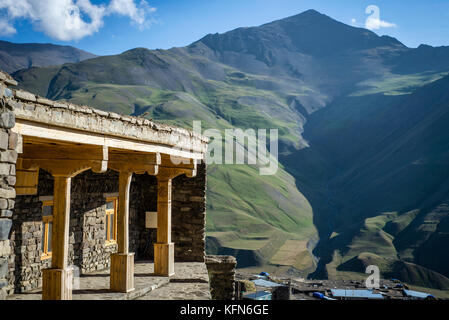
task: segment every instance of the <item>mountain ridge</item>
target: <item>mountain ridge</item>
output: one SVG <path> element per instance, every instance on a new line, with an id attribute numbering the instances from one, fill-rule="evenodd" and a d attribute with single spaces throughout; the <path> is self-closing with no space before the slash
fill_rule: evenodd
<path id="1" fill-rule="evenodd" d="M 26 69 L 32 67 L 44 67 L 54 65 L 60 65 L 69 62 L 78 62 L 87 59 L 93 58 L 97 56 L 88 52 L 69 46 L 64 46 L 47 43 L 21 43 L 21 44 L 0 40 L 0 68 L 8 73 L 12 73 L 21 69 Z"/>

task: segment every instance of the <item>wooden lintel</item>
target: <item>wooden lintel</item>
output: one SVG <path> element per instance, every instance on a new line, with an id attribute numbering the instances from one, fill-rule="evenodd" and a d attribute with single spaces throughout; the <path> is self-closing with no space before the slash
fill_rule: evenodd
<path id="1" fill-rule="evenodd" d="M 163 167 L 172 168 L 187 169 L 196 170 L 197 164 L 197 159 L 179 157 L 171 155 L 166 154 L 162 154 L 164 155 L 161 155 L 161 166 Z"/>
<path id="2" fill-rule="evenodd" d="M 21 165 L 23 169 L 32 169 L 41 168 L 49 172 L 54 176 L 61 176 L 72 177 L 86 170 L 91 169 L 95 172 L 102 173 L 107 170 L 108 152 L 108 148 L 104 146 L 72 145 L 29 144 L 25 144 L 23 148 L 23 152 L 20 156 Z"/>
<path id="3" fill-rule="evenodd" d="M 40 144 L 24 144 L 23 149 L 23 153 L 19 156 L 23 159 L 28 159 L 43 160 L 45 159 L 54 160 L 108 160 L 108 148 L 105 146 L 83 145 L 62 145 Z"/>
<path id="4" fill-rule="evenodd" d="M 157 175 L 159 166 L 157 165 L 142 163 L 135 162 L 119 161 L 109 161 L 108 163 L 108 167 L 113 170 L 120 172 L 125 172 L 136 173 L 141 174 L 146 172 L 151 175 Z"/>
<path id="5" fill-rule="evenodd" d="M 82 172 L 91 169 L 95 172 L 100 173 L 106 172 L 107 168 L 107 160 L 64 160 L 42 159 L 22 159 L 22 165 L 23 169 L 30 169 L 41 168 L 55 176 L 73 177 Z"/>
<path id="6" fill-rule="evenodd" d="M 159 171 L 157 175 L 157 178 L 161 180 L 165 180 L 172 179 L 180 175 L 185 174 L 186 176 L 191 178 L 196 176 L 197 169 L 174 168 L 170 167 L 165 167 L 159 166 Z"/>
<path id="7" fill-rule="evenodd" d="M 121 153 L 114 152 L 110 152 L 109 156 L 109 160 L 111 161 L 126 162 L 135 162 L 150 165 L 160 165 L 161 163 L 161 157 L 160 153 L 149 153 L 145 154 L 139 153 L 133 153 L 131 152 L 127 153 L 119 152 Z"/>

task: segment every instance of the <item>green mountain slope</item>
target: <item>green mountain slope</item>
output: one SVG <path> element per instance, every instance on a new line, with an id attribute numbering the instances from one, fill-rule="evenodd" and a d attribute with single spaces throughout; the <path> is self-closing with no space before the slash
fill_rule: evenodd
<path id="1" fill-rule="evenodd" d="M 333 104 L 312 116 L 306 126 L 306 138 L 312 146 L 309 150 L 300 151 L 292 158 L 296 161 L 303 159 L 308 166 L 295 169 L 305 175 L 298 179 L 299 186 L 308 184 L 309 179 L 318 177 L 313 172 L 323 169 L 306 158 L 316 157 L 327 163 L 314 190 L 303 190 L 315 210 L 314 220 L 320 232 L 321 243 L 317 248 L 317 253 L 322 259 L 317 275 L 337 276 L 336 271 L 349 271 L 353 265 L 347 262 L 356 259 L 364 261 L 362 257 L 368 253 L 376 255 L 383 259 L 384 273 L 391 275 L 399 263 L 406 263 L 411 272 L 415 274 L 415 284 L 436 286 L 440 282 L 440 289 L 449 289 L 447 279 L 449 271 L 445 258 L 449 253 L 447 245 L 447 198 L 449 194 L 449 135 L 445 125 L 449 119 L 449 77 L 445 77 L 405 95 L 386 95 L 380 94 L 348 97 L 337 100 Z M 316 197 L 308 197 L 309 191 Z M 425 270 L 426 276 L 420 276 Z"/>

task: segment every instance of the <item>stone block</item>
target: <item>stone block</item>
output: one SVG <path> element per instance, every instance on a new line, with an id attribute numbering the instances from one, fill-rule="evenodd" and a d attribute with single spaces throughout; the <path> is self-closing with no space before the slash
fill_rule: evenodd
<path id="1" fill-rule="evenodd" d="M 12 220 L 10 219 L 0 219 L 0 241 L 3 240 L 8 240 L 9 238 L 9 233 L 12 226 Z"/>
<path id="2" fill-rule="evenodd" d="M 1 113 L 0 118 L 0 127 L 8 129 L 13 128 L 15 125 L 15 117 L 14 113 L 10 111 L 6 111 L 6 112 Z"/>
<path id="3" fill-rule="evenodd" d="M 0 210 L 0 217 L 4 218 L 3 217 L 9 218 L 12 217 L 13 212 L 10 210 Z M 1 200 L 6 200 L 4 199 L 0 199 Z"/>
<path id="4" fill-rule="evenodd" d="M 15 176 L 10 175 L 6 177 L 6 179 L 7 183 L 11 186 L 14 186 L 15 185 L 17 180 L 16 176 Z"/>
<path id="5" fill-rule="evenodd" d="M 15 97 L 22 100 L 30 101 L 35 102 L 36 100 L 36 96 L 33 94 L 25 91 L 17 90 L 15 92 Z"/>
<path id="6" fill-rule="evenodd" d="M 0 258 L 0 279 L 6 278 L 6 276 L 8 273 L 8 262 L 6 258 Z"/>
<path id="7" fill-rule="evenodd" d="M 17 161 L 18 154 L 17 153 L 15 150 L 7 150 L 0 153 L 0 162 L 12 163 L 16 163 Z"/>
<path id="8" fill-rule="evenodd" d="M 9 135 L 8 145 L 8 149 L 13 150 L 15 150 L 17 147 L 19 140 L 19 134 L 15 133 L 16 132 L 11 132 Z"/>
<path id="9" fill-rule="evenodd" d="M 11 170 L 11 165 L 6 163 L 0 163 L 0 175 L 9 175 Z M 0 196 L 1 198 L 1 193 Z"/>
<path id="10" fill-rule="evenodd" d="M 8 149 L 8 145 L 9 137 L 8 133 L 4 131 L 0 131 L 0 149 L 2 150 L 6 150 Z"/>
<path id="11" fill-rule="evenodd" d="M 10 189 L 0 188 L 0 198 L 12 199 L 16 197 L 16 193 L 15 189 Z M 2 165 L 4 165 L 0 163 L 0 174 L 2 174 Z M 6 164 L 7 169 L 9 170 L 10 165 L 8 164 Z"/>
<path id="12" fill-rule="evenodd" d="M 0 241 L 0 257 L 2 257 L 9 256 L 11 252 L 10 241 L 8 240 L 6 241 Z"/>

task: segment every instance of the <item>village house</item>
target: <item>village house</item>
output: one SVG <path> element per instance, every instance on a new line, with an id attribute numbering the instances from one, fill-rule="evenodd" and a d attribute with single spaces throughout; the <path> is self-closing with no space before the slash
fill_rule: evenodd
<path id="1" fill-rule="evenodd" d="M 0 73 L 0 298 L 40 289 L 42 299 L 72 299 L 72 288 L 75 266 L 81 274 L 110 269 L 109 291 L 127 293 L 135 289 L 135 261 L 153 261 L 151 275 L 155 277 L 169 278 L 175 276 L 175 264 L 185 262 L 196 263 L 205 271 L 206 166 L 204 162 L 208 139 L 196 133 L 180 128 L 156 123 L 144 118 L 125 116 L 88 107 L 53 101 L 14 88 L 17 84 L 7 73 Z"/>

